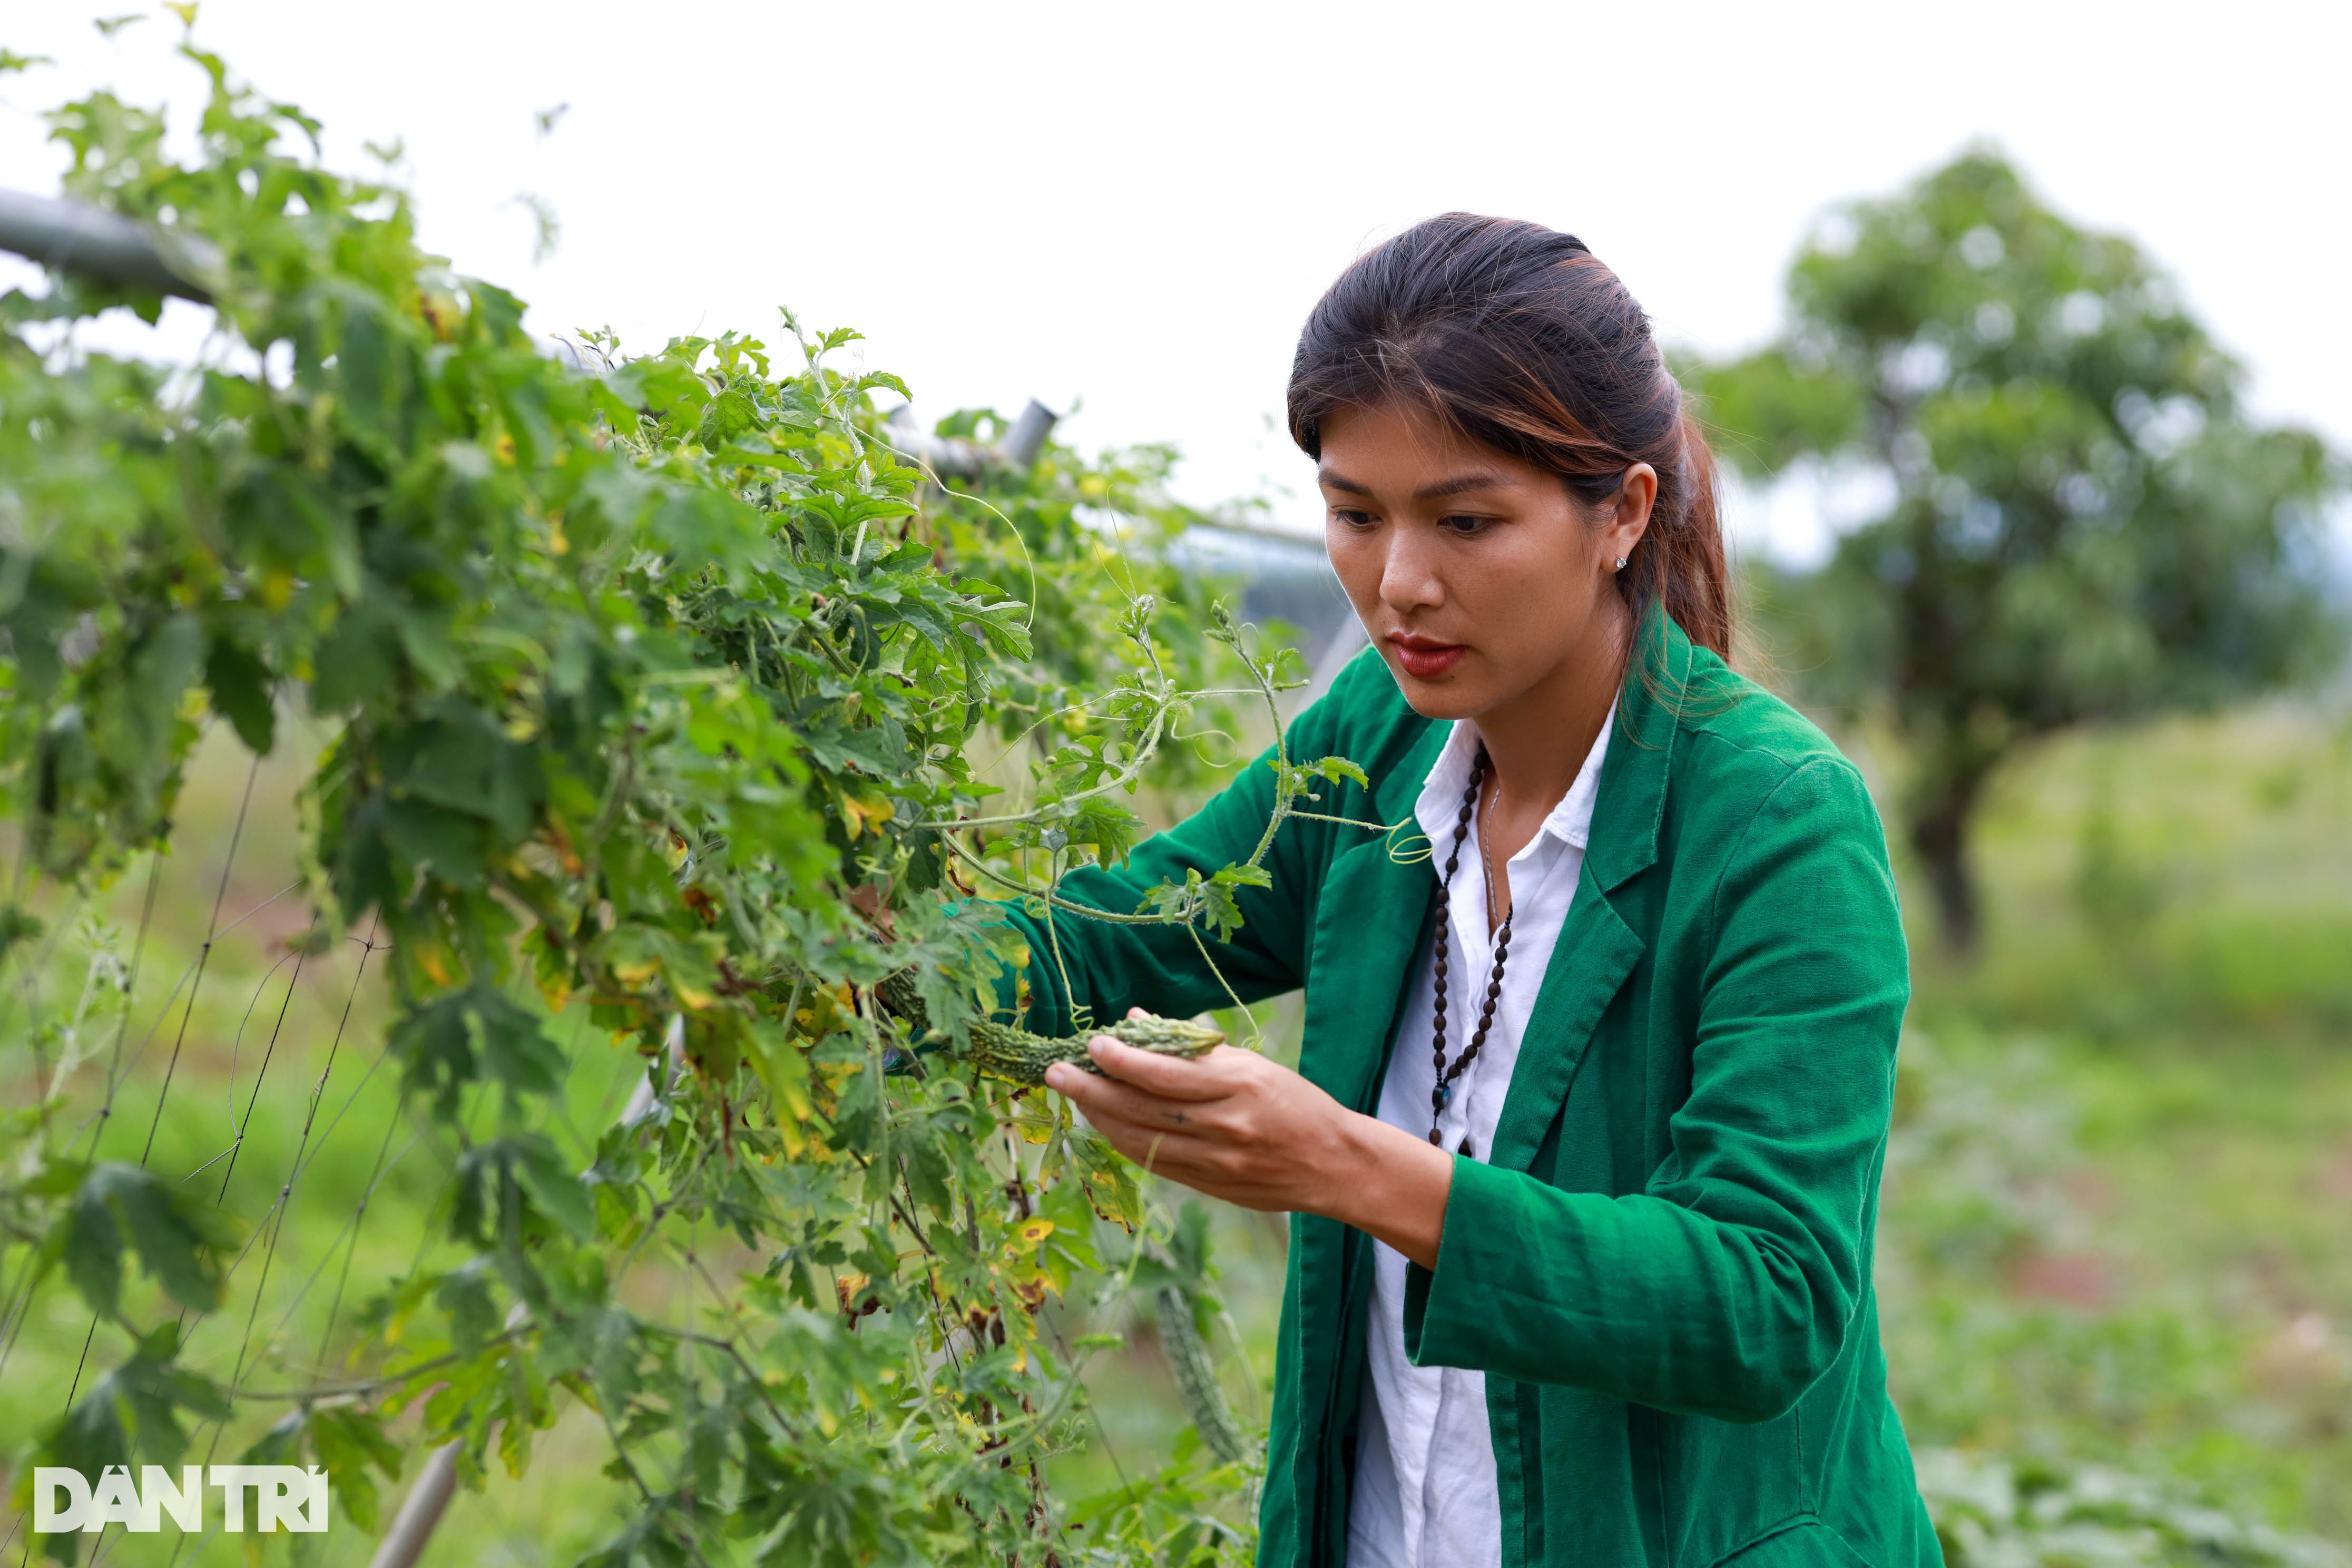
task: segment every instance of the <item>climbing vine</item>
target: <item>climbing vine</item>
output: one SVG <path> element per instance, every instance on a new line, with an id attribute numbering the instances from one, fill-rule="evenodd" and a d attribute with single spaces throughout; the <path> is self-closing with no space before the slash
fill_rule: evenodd
<path id="1" fill-rule="evenodd" d="M 43 1292 L 74 1291 L 93 1317 L 93 1370 L 17 1467 L 21 1513 L 34 1465 L 178 1464 L 260 1405 L 278 1418 L 243 1458 L 327 1466 L 343 1517 L 376 1529 L 408 1455 L 454 1443 L 461 1479 L 520 1471 L 567 1400 L 593 1411 L 634 1513 L 594 1562 L 1059 1563 L 1246 1556 L 1256 1448 L 1215 1395 L 1198 1325 L 1215 1321 L 1203 1231 L 1151 1212 L 1129 1166 L 1044 1098 L 950 1065 L 1027 954 L 985 899 L 1102 919 L 1054 889 L 1074 864 L 1119 861 L 1143 829 L 1133 797 L 1223 761 L 1246 710 L 1276 736 L 1276 802 L 1256 855 L 1106 918 L 1184 924 L 1207 950 L 1231 933 L 1281 822 L 1352 766 L 1283 748 L 1275 663 L 1206 592 L 1155 563 L 1151 544 L 1186 521 L 1159 492 L 1164 452 L 1085 460 L 1056 446 L 1031 471 L 946 481 L 898 453 L 874 399 L 907 390 L 887 374 L 838 368 L 846 331 L 680 338 L 643 355 L 594 331 L 560 356 L 523 330 L 521 301 L 420 251 L 404 193 L 322 165 L 315 121 L 254 95 L 192 42 L 181 50 L 211 81 L 193 156 L 170 154 L 161 116 L 101 92 L 55 111 L 72 195 L 156 226 L 211 296 L 213 330 L 195 363 L 166 366 L 83 351 L 76 324 L 123 304 L 153 320 L 161 302 L 62 275 L 0 307 L 0 809 L 14 835 L 0 921 L 0 1048 L 22 1058 L 36 1092 L 0 1128 L 0 1366 Z M 146 917 L 122 946 L 88 911 L 154 879 L 197 742 L 224 725 L 258 758 L 297 711 L 332 734 L 300 793 L 308 953 L 360 939 L 393 998 L 382 1059 L 454 1161 L 436 1248 L 368 1289 L 331 1377 L 265 1343 L 224 1380 L 183 1358 L 273 1214 L 231 1212 L 109 1130 Z M 1197 1458 L 1075 1510 L 1048 1486 L 1047 1461 L 1086 1437 L 1087 1336 L 1062 1332 L 1066 1307 L 1130 1289 L 1154 1294 L 1207 1429 Z M 630 1276 L 654 1265 L 698 1272 L 693 1227 L 730 1236 L 762 1259 L 687 1325 L 634 1310 Z M 580 1052 L 618 1039 L 645 1056 L 647 1079 L 633 1116 L 579 1142 L 554 1110 Z M 877 987 L 910 981 L 921 1007 L 887 1008 Z M 51 1534 L 40 1547 L 69 1562 L 82 1538 Z"/>

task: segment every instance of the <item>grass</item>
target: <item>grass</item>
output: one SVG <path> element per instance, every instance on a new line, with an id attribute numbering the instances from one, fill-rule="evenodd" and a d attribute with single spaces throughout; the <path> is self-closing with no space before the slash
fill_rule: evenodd
<path id="1" fill-rule="evenodd" d="M 2033 1206 L 1995 1268 L 1937 1268 L 1934 1253 L 1951 1245 L 1931 1171 L 1891 1183 L 1884 1233 L 1914 1266 L 1887 1314 L 1896 1391 L 1916 1437 L 2132 1463 L 2273 1522 L 2352 1540 L 2352 1251 L 2343 1244 L 2352 1212 L 2352 725 L 2336 717 L 2280 707 L 2065 738 L 2005 773 L 1987 809 L 1980 847 L 1990 920 L 1982 962 L 1959 967 L 1920 941 L 1913 1026 L 1936 1047 L 1908 1131 L 1934 1137 L 1935 1096 L 1974 1087 L 2005 1117 L 2046 1107 L 2060 1127 L 2045 1146 L 1990 1173 Z"/>
<path id="2" fill-rule="evenodd" d="M 2055 1028 L 2109 1044 L 2159 1038 L 2344 1040 L 2352 1027 L 2352 723 L 2282 707 L 2128 730 L 2084 731 L 2029 755 L 2000 777 L 1984 813 L 1978 854 L 1989 901 L 1987 954 L 1971 972 L 1943 962 L 1924 925 L 1914 931 L 1923 1017 L 1960 1014 L 1997 1026 Z"/>

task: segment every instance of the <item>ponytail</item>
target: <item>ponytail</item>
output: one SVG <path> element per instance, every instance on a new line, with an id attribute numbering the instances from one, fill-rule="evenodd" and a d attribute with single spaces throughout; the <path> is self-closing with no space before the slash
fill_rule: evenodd
<path id="1" fill-rule="evenodd" d="M 1638 616 L 1651 600 L 1662 601 L 1668 616 L 1696 642 L 1727 660 L 1731 658 L 1732 612 L 1728 564 L 1719 523 L 1717 463 L 1696 419 L 1684 406 L 1675 422 L 1678 451 L 1674 471 L 1672 505 L 1664 469 L 1650 525 L 1617 581 Z"/>

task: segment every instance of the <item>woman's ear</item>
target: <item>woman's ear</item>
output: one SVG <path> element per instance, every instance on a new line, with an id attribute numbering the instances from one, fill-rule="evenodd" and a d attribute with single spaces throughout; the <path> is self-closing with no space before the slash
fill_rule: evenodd
<path id="1" fill-rule="evenodd" d="M 1647 531 L 1657 490 L 1657 474 L 1651 464 L 1637 461 L 1627 469 L 1613 503 L 1613 512 L 1604 520 L 1603 535 L 1604 564 L 1613 568 L 1616 563 L 1629 558 Z"/>

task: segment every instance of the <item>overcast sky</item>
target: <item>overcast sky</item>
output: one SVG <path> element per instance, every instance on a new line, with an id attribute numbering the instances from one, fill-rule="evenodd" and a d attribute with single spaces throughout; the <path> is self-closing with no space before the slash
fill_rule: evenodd
<path id="1" fill-rule="evenodd" d="M 1298 324 L 1321 289 L 1360 249 L 1425 215 L 1454 207 L 1525 216 L 1578 234 L 1624 278 L 1671 342 L 1722 353 L 1757 343 L 1776 328 L 1781 274 L 1810 223 L 1838 199 L 1888 191 L 1977 139 L 1998 144 L 2073 218 L 2136 236 L 2180 278 L 2191 304 L 2251 369 L 2257 408 L 2314 426 L 2352 450 L 2352 311 L 2346 303 L 2352 5 L 1257 5 L 571 4 L 205 0 L 195 36 L 264 90 L 324 118 L 332 158 L 362 169 L 363 142 L 402 139 L 426 245 L 525 295 L 542 331 L 609 323 L 639 350 L 686 331 L 773 331 L 779 303 L 814 324 L 862 330 L 866 364 L 903 374 L 926 416 L 968 404 L 1085 405 L 1065 431 L 1086 446 L 1166 438 L 1186 452 L 1178 492 L 1202 504 L 1266 490 L 1283 516 L 1318 521 L 1305 464 L 1275 424 Z M 50 192 L 61 160 L 43 141 L 38 110 L 100 83 L 142 100 L 192 100 L 194 71 L 169 58 L 180 25 L 164 12 L 103 40 L 89 23 L 133 5 L 11 3 L 0 44 L 59 62 L 0 82 L 0 184 Z M 1803 558 L 1822 547 L 1823 498 L 1803 489 L 1744 508 L 1742 535 Z M 540 263 L 525 191 L 546 200 L 561 222 L 559 247 Z M 569 107 L 543 137 L 535 111 Z"/>

